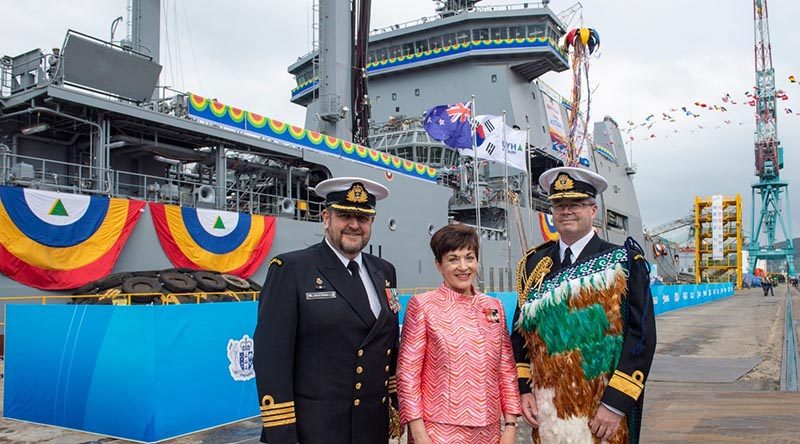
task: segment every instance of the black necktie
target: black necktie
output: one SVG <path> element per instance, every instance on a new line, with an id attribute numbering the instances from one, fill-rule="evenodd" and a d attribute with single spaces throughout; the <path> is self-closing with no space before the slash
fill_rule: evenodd
<path id="1" fill-rule="evenodd" d="M 559 266 L 563 269 L 568 267 L 572 265 L 571 256 L 571 249 L 568 247 L 565 251 L 563 260 L 561 262 L 561 266 Z"/>
<path id="2" fill-rule="evenodd" d="M 347 268 L 352 274 L 351 278 L 353 279 L 352 284 L 354 287 L 354 289 L 358 291 L 360 296 L 363 296 L 363 301 L 366 301 L 368 304 L 368 296 L 363 282 L 360 275 L 359 270 L 359 266 L 357 262 L 352 260 L 348 263 Z"/>

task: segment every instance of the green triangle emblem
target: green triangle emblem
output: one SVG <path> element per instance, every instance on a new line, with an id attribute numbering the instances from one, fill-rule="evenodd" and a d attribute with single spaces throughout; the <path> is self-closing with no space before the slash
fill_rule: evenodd
<path id="1" fill-rule="evenodd" d="M 216 229 L 225 229 L 225 226 L 220 216 L 218 216 L 214 224 L 213 228 Z"/>
<path id="2" fill-rule="evenodd" d="M 61 200 L 62 199 L 57 199 L 52 206 L 48 214 L 52 216 L 68 216 L 68 213 Z"/>

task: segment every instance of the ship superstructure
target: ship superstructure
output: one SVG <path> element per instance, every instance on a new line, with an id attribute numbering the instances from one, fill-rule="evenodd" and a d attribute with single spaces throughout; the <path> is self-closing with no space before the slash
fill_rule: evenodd
<path id="1" fill-rule="evenodd" d="M 312 188 L 327 177 L 359 175 L 388 185 L 392 197 L 381 203 L 368 251 L 396 263 L 401 288 L 435 287 L 440 279 L 426 254 L 430 233 L 451 220 L 477 225 L 475 204 L 479 208 L 483 255 L 482 284 L 486 290 L 513 290 L 515 264 L 523 248 L 555 237 L 544 190 L 528 182 L 526 171 L 509 169 L 507 179 L 503 166 L 482 161 L 476 163 L 426 136 L 418 117 L 431 105 L 468 100 L 474 93 L 478 113 L 505 113 L 508 124 L 528 129 L 532 178 L 563 160 L 553 142 L 553 119 L 567 122 L 565 100 L 535 80 L 545 72 L 567 70 L 567 59 L 556 43 L 565 30 L 547 4 L 483 7 L 471 2 L 446 2 L 437 16 L 372 32 L 370 38 L 367 67 L 371 110 L 370 149 L 320 132 L 318 113 L 309 113 L 305 128 L 289 125 L 218 101 L 156 86 L 160 65 L 153 35 L 113 43 L 71 31 L 58 55 L 38 50 L 3 58 L 0 109 L 0 185 L 72 195 L 120 197 L 197 208 L 277 217 L 270 256 L 321 241 L 320 202 Z M 641 240 L 641 220 L 631 179 L 635 169 L 627 162 L 617 124 L 610 117 L 594 125 L 595 145 L 587 153 L 588 164 L 612 183 L 602 201 L 597 230 L 615 243 L 630 235 Z M 114 272 L 160 269 L 174 266 L 163 252 L 147 207 L 115 264 Z M 289 67 L 299 82 L 291 101 L 308 106 L 317 96 L 313 52 Z M 137 29 L 150 29 L 158 20 L 158 0 L 135 1 Z M 39 294 L 43 292 L 0 275 L 0 292 L 4 295 Z M 267 271 L 264 263 L 252 277 L 261 282 Z M 521 197 L 519 201 L 506 199 L 506 189 Z"/>

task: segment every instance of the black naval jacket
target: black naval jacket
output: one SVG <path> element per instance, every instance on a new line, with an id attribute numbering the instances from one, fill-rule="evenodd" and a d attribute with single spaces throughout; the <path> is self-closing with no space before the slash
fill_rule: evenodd
<path id="1" fill-rule="evenodd" d="M 632 392 L 626 393 L 608 385 L 600 401 L 626 414 L 629 418 L 629 427 L 633 427 L 631 435 L 633 443 L 637 441 L 640 424 L 644 385 L 650 369 L 656 345 L 656 331 L 653 307 L 649 290 L 649 272 L 643 256 L 635 255 L 629 273 L 628 313 L 622 317 L 627 320 L 625 336 L 622 349 L 615 373 L 611 379 L 634 375 L 637 371 L 642 373 L 641 388 L 639 394 Z M 530 393 L 530 364 L 524 338 L 515 328 L 510 336 L 517 366 L 519 389 L 521 394 Z M 529 276 L 542 257 L 549 256 L 553 261 L 553 265 L 545 280 L 560 272 L 559 241 L 551 241 L 529 251 L 522 260 L 525 261 L 525 277 Z M 577 263 L 597 254 L 620 246 L 604 241 L 595 234 L 576 259 Z M 513 320 L 515 327 L 520 315 L 520 308 L 518 303 Z M 637 353 L 632 353 L 638 346 L 643 348 Z M 639 343 L 644 336 L 643 343 Z"/>
<path id="2" fill-rule="evenodd" d="M 368 301 L 351 289 L 351 274 L 324 240 L 317 245 L 277 256 L 270 263 L 267 277 L 260 295 L 258 321 L 254 337 L 254 364 L 263 425 L 261 441 L 271 444 L 312 444 L 331 443 L 374 444 L 387 442 L 389 426 L 389 397 L 391 392 L 393 405 L 397 407 L 395 374 L 398 338 L 398 315 L 389 308 L 385 289 L 396 287 L 396 272 L 392 263 L 372 255 L 362 253 L 362 261 L 370 276 L 381 304 L 381 313 L 376 320 Z"/>

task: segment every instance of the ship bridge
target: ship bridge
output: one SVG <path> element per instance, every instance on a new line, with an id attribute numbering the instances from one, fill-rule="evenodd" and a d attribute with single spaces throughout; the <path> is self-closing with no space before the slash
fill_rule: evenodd
<path id="1" fill-rule="evenodd" d="M 517 5 L 474 7 L 466 9 L 373 30 L 370 34 L 367 69 L 369 75 L 373 109 L 379 102 L 387 100 L 398 101 L 398 92 L 381 95 L 375 89 L 398 74 L 407 75 L 410 71 L 429 72 L 457 66 L 461 69 L 476 64 L 499 66 L 509 69 L 525 81 L 529 82 L 550 71 L 560 72 L 569 69 L 567 57 L 558 46 L 558 41 L 565 31 L 558 17 L 545 5 L 534 3 L 525 3 Z M 315 71 L 316 50 L 297 59 L 287 70 L 296 77 L 297 87 L 292 90 L 291 102 L 305 106 L 316 98 L 318 81 Z M 424 97 L 424 82 L 409 91 L 417 98 Z M 496 74 L 486 80 L 496 83 L 498 78 Z"/>

